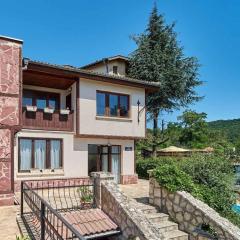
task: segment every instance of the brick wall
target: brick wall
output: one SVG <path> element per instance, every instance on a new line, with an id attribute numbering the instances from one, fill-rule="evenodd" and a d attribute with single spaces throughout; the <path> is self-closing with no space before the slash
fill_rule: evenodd
<path id="1" fill-rule="evenodd" d="M 13 178 L 13 161 L 14 163 L 13 155 L 14 135 L 19 128 L 20 124 L 20 106 L 21 94 L 21 77 L 22 73 L 21 66 L 21 57 L 22 41 L 0 36 L 0 205 L 6 205 L 13 204 L 14 179 Z"/>
<path id="2" fill-rule="evenodd" d="M 121 175 L 121 184 L 137 184 L 138 180 L 138 175 L 136 174 L 132 174 L 134 175 Z"/>

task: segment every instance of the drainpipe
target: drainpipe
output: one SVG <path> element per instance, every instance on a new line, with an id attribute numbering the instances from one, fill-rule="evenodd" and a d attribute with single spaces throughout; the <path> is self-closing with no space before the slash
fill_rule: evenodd
<path id="1" fill-rule="evenodd" d="M 22 63 L 22 70 L 27 70 L 28 64 L 30 59 L 28 58 L 23 58 Z"/>
<path id="2" fill-rule="evenodd" d="M 108 62 L 109 62 L 108 58 L 104 58 L 103 61 L 105 65 L 106 69 L 106 73 L 108 74 L 109 73 Z"/>

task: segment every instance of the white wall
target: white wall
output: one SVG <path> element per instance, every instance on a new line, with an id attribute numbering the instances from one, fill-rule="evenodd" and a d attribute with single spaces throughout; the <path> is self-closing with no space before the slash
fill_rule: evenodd
<path id="1" fill-rule="evenodd" d="M 56 171 L 56 173 L 52 173 L 46 174 L 46 172 L 42 174 L 42 178 L 43 177 L 47 178 L 56 176 L 57 177 L 61 176 L 68 177 L 81 177 L 87 176 L 87 159 L 83 158 L 80 150 L 74 150 L 74 135 L 70 133 L 59 132 L 41 131 L 23 130 L 18 133 L 15 143 L 14 150 L 14 155 L 15 163 L 14 165 L 15 179 L 25 178 L 25 176 L 33 176 L 33 174 L 18 173 L 18 137 L 49 138 L 58 138 L 63 139 L 63 171 Z M 38 175 L 41 173 L 39 171 Z"/>
<path id="2" fill-rule="evenodd" d="M 124 175 L 130 175 L 134 174 L 134 141 L 132 140 L 126 140 L 106 139 L 102 139 L 82 138 L 75 138 L 74 145 L 74 150 L 82 152 L 81 153 L 81 158 L 83 159 L 87 159 L 88 161 L 88 144 L 106 145 L 110 144 L 111 145 L 120 145 L 121 147 L 121 174 Z M 127 151 L 126 152 L 125 147 L 131 147 L 133 151 Z"/>
<path id="3" fill-rule="evenodd" d="M 107 74 L 113 74 L 113 66 L 118 66 L 118 73 L 117 75 L 121 76 L 125 76 L 126 74 L 126 65 L 125 61 L 119 60 L 110 60 L 108 63 L 108 73 L 107 70 L 105 63 L 100 63 L 96 65 L 92 66 L 91 66 L 87 69 L 96 72 Z"/>
<path id="4" fill-rule="evenodd" d="M 79 128 L 80 130 L 80 134 L 101 135 L 114 136 L 141 137 L 145 137 L 145 111 L 144 107 L 145 103 L 145 90 L 141 88 L 132 87 L 123 85 L 119 85 L 103 82 L 91 80 L 80 78 L 80 124 Z M 126 94 L 130 95 L 130 119 L 121 118 L 123 119 L 116 118 L 106 117 L 100 117 L 100 118 L 96 116 L 96 91 L 99 90 Z M 143 110 L 140 115 L 140 121 L 138 124 L 138 108 L 137 103 L 139 99 L 140 103 L 140 110 L 143 109 Z"/>
<path id="5" fill-rule="evenodd" d="M 114 145 L 121 145 L 121 173 L 124 175 L 129 175 L 134 174 L 134 151 L 125 151 L 125 147 L 132 147 L 134 150 L 134 141 L 132 140 L 91 139 L 79 138 L 74 138 L 74 135 L 70 133 L 56 132 L 43 131 L 31 130 L 23 130 L 17 134 L 14 149 L 14 180 L 41 178 L 42 179 L 65 177 L 86 177 L 88 174 L 88 144 L 94 144 L 105 145 L 109 144 Z M 58 138 L 63 139 L 63 171 L 57 171 L 52 173 L 48 171 L 42 173 L 38 172 L 33 174 L 29 173 L 18 173 L 18 137 L 49 138 Z"/>

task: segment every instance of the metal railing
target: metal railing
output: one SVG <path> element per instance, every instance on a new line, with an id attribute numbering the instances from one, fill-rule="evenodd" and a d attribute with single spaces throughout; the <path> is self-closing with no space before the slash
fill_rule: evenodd
<path id="1" fill-rule="evenodd" d="M 94 187 L 93 182 L 89 179 L 71 179 L 65 180 L 26 181 L 21 182 L 21 216 L 25 224 L 33 237 L 41 240 L 50 239 L 64 240 L 67 239 L 79 239 L 83 240 L 85 239 L 61 214 L 61 212 L 77 209 L 86 209 L 95 207 Z"/>

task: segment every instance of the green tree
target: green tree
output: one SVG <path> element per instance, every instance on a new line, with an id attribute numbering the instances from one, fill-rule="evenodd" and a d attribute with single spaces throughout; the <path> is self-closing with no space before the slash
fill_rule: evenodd
<path id="1" fill-rule="evenodd" d="M 183 145 L 192 148 L 202 148 L 208 146 L 209 142 L 209 134 L 208 125 L 206 121 L 207 115 L 206 113 L 198 113 L 194 111 L 188 110 L 189 111 L 185 111 L 182 115 L 178 117 L 178 120 L 180 120 L 180 124 L 182 127 L 182 131 L 179 140 L 182 146 Z"/>
<path id="2" fill-rule="evenodd" d="M 181 147 L 180 141 L 179 140 L 182 133 L 182 128 L 180 124 L 178 123 L 170 122 L 169 124 L 168 122 L 167 129 L 165 131 L 165 135 L 168 137 L 167 146 L 177 146 Z"/>
<path id="3" fill-rule="evenodd" d="M 184 107 L 191 103 L 200 99 L 195 90 L 196 87 L 202 84 L 198 77 L 198 71 L 199 65 L 198 60 L 194 57 L 187 57 L 184 55 L 183 48 L 177 40 L 177 35 L 174 29 L 175 24 L 166 24 L 163 16 L 158 14 L 157 8 L 155 4 L 150 17 L 146 31 L 140 35 L 132 37 L 138 48 L 130 55 L 129 76 L 135 78 L 151 82 L 159 82 L 159 88 L 158 92 L 152 93 L 147 96 L 146 106 L 148 112 L 153 120 L 153 133 L 154 139 L 152 147 L 154 156 L 156 156 L 157 139 L 158 131 L 158 120 L 160 112 L 165 111 L 170 111 L 180 107 Z"/>

